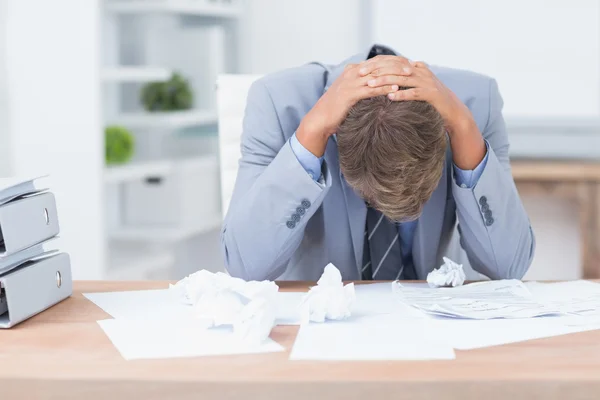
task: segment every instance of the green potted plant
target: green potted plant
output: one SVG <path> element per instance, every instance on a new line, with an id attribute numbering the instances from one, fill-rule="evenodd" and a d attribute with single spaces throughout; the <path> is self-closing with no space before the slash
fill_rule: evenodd
<path id="1" fill-rule="evenodd" d="M 152 112 L 185 110 L 190 109 L 193 105 L 193 95 L 188 81 L 179 74 L 175 72 L 168 81 L 160 82 L 151 82 L 143 86 L 141 93 L 141 102 L 146 110 Z"/>
<path id="2" fill-rule="evenodd" d="M 109 165 L 123 164 L 128 162 L 134 154 L 135 138 L 129 130 L 121 126 L 112 125 L 105 128 L 105 156 L 106 164 Z"/>

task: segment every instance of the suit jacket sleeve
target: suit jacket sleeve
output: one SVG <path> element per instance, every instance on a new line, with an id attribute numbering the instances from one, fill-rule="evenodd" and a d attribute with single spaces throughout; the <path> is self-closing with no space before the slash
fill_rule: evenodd
<path id="1" fill-rule="evenodd" d="M 226 268 L 231 275 L 248 280 L 274 279 L 283 273 L 292 255 L 302 240 L 307 222 L 320 206 L 331 185 L 331 178 L 325 161 L 322 167 L 322 176 L 318 181 L 313 180 L 299 162 L 285 136 L 268 89 L 263 81 L 259 80 L 252 85 L 248 95 L 241 144 L 241 158 L 234 191 L 222 229 L 221 242 Z"/>
<path id="2" fill-rule="evenodd" d="M 522 278 L 530 266 L 535 251 L 535 237 L 528 218 L 517 191 L 512 177 L 509 159 L 509 144 L 502 112 L 503 102 L 495 81 L 491 79 L 489 91 L 489 117 L 482 134 L 488 143 L 488 160 L 475 188 L 460 188 L 453 179 L 453 195 L 456 202 L 461 246 L 466 252 L 472 267 L 477 271 L 493 279 Z"/>

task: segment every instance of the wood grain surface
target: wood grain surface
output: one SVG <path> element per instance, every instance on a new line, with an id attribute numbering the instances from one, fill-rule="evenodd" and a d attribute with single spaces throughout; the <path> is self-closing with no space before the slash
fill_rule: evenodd
<path id="1" fill-rule="evenodd" d="M 141 400 L 158 399 L 296 399 L 333 398 L 356 399 L 372 398 L 417 399 L 600 399 L 600 330 L 470 351 L 457 351 L 457 359 L 452 361 L 386 362 L 312 362 L 287 360 L 298 329 L 294 326 L 277 326 L 270 336 L 286 348 L 286 352 L 255 355 L 202 357 L 183 359 L 124 361 L 95 321 L 111 317 L 81 295 L 86 292 L 167 288 L 168 282 L 99 282 L 76 282 L 74 296 L 10 330 L 0 330 L 0 399 L 123 399 L 137 397 Z M 308 283 L 281 283 L 282 290 L 307 290 Z"/>

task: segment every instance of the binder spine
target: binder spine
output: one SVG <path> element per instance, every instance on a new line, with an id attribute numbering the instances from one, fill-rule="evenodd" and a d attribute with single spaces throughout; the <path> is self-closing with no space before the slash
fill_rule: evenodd
<path id="1" fill-rule="evenodd" d="M 19 199 L 0 206 L 0 241 L 0 255 L 5 256 L 12 254 L 49 239 L 58 235 L 60 230 L 57 213 L 56 203 L 54 195 L 50 192 L 43 193 Z"/>
<path id="2" fill-rule="evenodd" d="M 69 254 L 61 253 L 56 255 L 26 264 L 0 277 L 0 286 L 4 287 L 7 310 L 4 314 L 0 313 L 0 328 L 9 328 L 45 310 L 70 296 L 72 292 L 72 278 Z"/>

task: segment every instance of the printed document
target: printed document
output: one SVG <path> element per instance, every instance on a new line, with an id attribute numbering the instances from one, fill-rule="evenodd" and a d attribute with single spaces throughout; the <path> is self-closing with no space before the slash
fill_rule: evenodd
<path id="1" fill-rule="evenodd" d="M 585 315 L 595 315 L 600 316 L 600 284 L 588 281 L 580 280 L 572 281 L 552 283 L 526 282 L 525 285 L 532 295 L 535 300 L 557 309 L 566 314 Z"/>
<path id="2" fill-rule="evenodd" d="M 452 288 L 414 288 L 395 283 L 395 291 L 401 301 L 429 314 L 460 318 L 475 319 L 516 318 L 528 318 L 546 315 L 559 314 L 558 310 L 548 305 L 543 304 L 537 301 L 522 282 L 518 280 L 499 280 L 474 283 Z"/>

